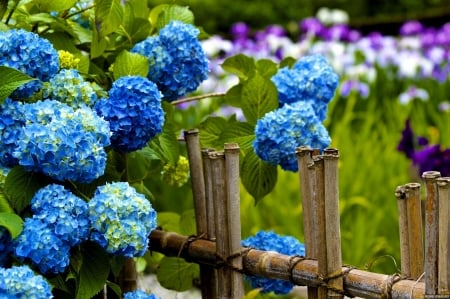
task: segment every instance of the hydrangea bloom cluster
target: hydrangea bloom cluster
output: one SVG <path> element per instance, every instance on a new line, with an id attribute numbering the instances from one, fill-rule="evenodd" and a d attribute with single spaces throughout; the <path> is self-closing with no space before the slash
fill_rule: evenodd
<path id="1" fill-rule="evenodd" d="M 65 103 L 72 107 L 78 107 L 84 104 L 89 106 L 93 106 L 97 99 L 97 94 L 89 82 L 86 82 L 76 69 L 62 69 L 54 76 L 50 80 L 48 84 L 44 84 L 43 93 L 44 98 L 48 98 Z"/>
<path id="2" fill-rule="evenodd" d="M 103 247 L 109 253 L 120 256 L 132 257 L 141 256 L 145 253 L 148 247 L 148 238 L 152 230 L 156 228 L 156 213 L 149 201 L 126 182 L 117 182 L 98 187 L 94 196 L 88 203 L 91 223 L 91 232 L 90 239 Z"/>
<path id="3" fill-rule="evenodd" d="M 79 58 L 75 58 L 75 56 L 71 53 L 67 51 L 63 50 L 59 50 L 58 52 L 60 67 L 62 69 L 73 69 L 77 68 L 78 64 L 79 64 L 80 60 Z"/>
<path id="4" fill-rule="evenodd" d="M 172 186 L 180 187 L 186 183 L 189 178 L 189 162 L 187 158 L 183 156 L 180 156 L 178 161 L 176 165 L 169 163 L 163 166 L 162 177 L 163 181 Z"/>
<path id="5" fill-rule="evenodd" d="M 6 166 L 13 166 L 18 163 L 17 159 L 13 157 L 13 153 L 16 148 L 16 143 L 20 136 L 20 131 L 22 127 L 25 123 L 22 116 L 22 105 L 20 102 L 14 101 L 8 98 L 0 106 L 0 164 Z"/>
<path id="6" fill-rule="evenodd" d="M 297 160 L 295 154 L 295 149 L 300 146 L 307 146 L 322 150 L 330 145 L 331 139 L 326 129 L 316 115 L 315 110 L 310 102 L 297 102 L 290 104 L 286 104 L 282 107 L 265 114 L 262 118 L 258 120 L 255 129 L 256 138 L 253 144 L 254 151 L 262 160 L 272 165 L 280 165 L 284 170 L 294 171 L 298 170 Z"/>
<path id="7" fill-rule="evenodd" d="M 300 256 L 305 256 L 305 249 L 304 244 L 300 243 L 298 240 L 291 236 L 282 236 L 278 235 L 272 231 L 259 231 L 256 235 L 248 238 L 242 241 L 242 245 L 245 246 L 267 251 L 274 251 L 278 253 L 293 256 L 297 255 Z M 245 276 L 246 279 L 249 280 L 253 288 L 262 288 L 262 293 L 274 292 L 277 294 L 286 294 L 290 292 L 294 286 L 291 282 L 277 279 L 271 279 L 259 277 Z"/>
<path id="8" fill-rule="evenodd" d="M 103 98 L 98 101 L 95 106 L 97 113 L 109 122 L 112 134 L 111 139 L 111 143 L 112 147 L 121 151 L 128 152 L 134 151 L 143 148 L 149 141 L 149 140 L 161 132 L 164 121 L 164 113 L 161 103 L 161 94 L 156 85 L 152 82 L 145 78 L 137 76 L 128 76 L 120 78 L 114 82 L 109 92 L 109 98 Z"/>
<path id="9" fill-rule="evenodd" d="M 15 256 L 22 260 L 29 259 L 39 268 L 42 273 L 59 273 L 64 271 L 69 264 L 70 260 L 70 248 L 88 239 L 89 235 L 89 220 L 87 203 L 73 194 L 62 186 L 56 184 L 52 184 L 38 190 L 31 201 L 32 218 L 25 219 L 24 229 L 20 235 L 14 241 L 14 252 Z"/>
<path id="10" fill-rule="evenodd" d="M 146 56 L 150 63 L 150 70 L 148 76 L 150 80 L 156 83 L 163 94 L 165 99 L 169 101 L 174 100 L 191 92 L 197 89 L 201 82 L 207 78 L 208 68 L 208 60 L 198 39 L 199 30 L 192 25 L 177 21 L 173 21 L 161 29 L 158 36 L 150 37 L 134 46 L 131 51 Z"/>
<path id="11" fill-rule="evenodd" d="M 8 269 L 0 268 L 0 298 L 25 298 L 48 299 L 54 298 L 53 297 L 50 284 L 41 276 L 36 274 L 27 266 L 16 266 Z"/>
<path id="12" fill-rule="evenodd" d="M 94 111 L 86 107 L 75 110 L 65 104 L 52 100 L 47 100 L 23 105 L 23 109 L 26 123 L 22 130 L 20 138 L 16 143 L 18 149 L 12 154 L 26 170 L 41 172 L 57 180 L 72 180 L 76 182 L 90 182 L 103 174 L 106 166 L 106 153 L 104 147 L 110 144 L 109 138 L 110 134 L 108 123 L 97 115 Z"/>
<path id="13" fill-rule="evenodd" d="M 133 291 L 125 293 L 123 299 L 159 299 L 159 297 L 157 297 L 153 294 L 149 294 L 145 292 L 142 290 L 136 290 L 134 291 Z"/>
<path id="14" fill-rule="evenodd" d="M 332 99 L 339 82 L 339 77 L 328 63 L 324 56 L 320 54 L 317 54 L 303 57 L 296 62 L 291 69 L 285 67 L 279 70 L 272 78 L 272 80 L 276 86 L 278 91 L 278 99 L 281 106 L 287 103 L 291 104 L 300 101 L 310 101 L 317 112 L 318 117 L 322 122 L 326 117 L 327 105 Z"/>
<path id="15" fill-rule="evenodd" d="M 59 69 L 59 60 L 57 52 L 49 41 L 34 33 L 20 29 L 14 29 L 4 32 L 0 32 L 0 65 L 10 67 L 18 70 L 41 81 L 33 81 L 20 87 L 13 93 L 13 97 L 27 98 L 40 89 L 42 85 L 42 81 L 48 81 Z"/>

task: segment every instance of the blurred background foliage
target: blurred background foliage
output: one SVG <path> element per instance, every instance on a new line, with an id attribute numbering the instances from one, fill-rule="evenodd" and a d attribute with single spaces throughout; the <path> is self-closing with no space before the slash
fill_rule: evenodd
<path id="1" fill-rule="evenodd" d="M 315 15 L 320 8 L 325 7 L 332 9 L 341 9 L 347 12 L 350 18 L 350 25 L 363 32 L 378 31 L 385 33 L 397 33 L 400 25 L 405 21 L 411 19 L 418 19 L 429 25 L 439 23 L 450 18 L 450 0 L 361 0 L 357 1 L 349 0 L 278 0 L 274 1 L 264 0 L 255 1 L 243 0 L 171 0 L 176 4 L 188 6 L 191 10 L 195 12 L 196 24 L 203 27 L 207 32 L 227 34 L 232 23 L 244 21 L 252 28 L 259 29 L 271 24 L 278 24 L 292 30 L 295 35 L 296 23 L 303 18 Z M 148 0 L 149 5 L 153 6 L 168 2 L 165 0 Z"/>

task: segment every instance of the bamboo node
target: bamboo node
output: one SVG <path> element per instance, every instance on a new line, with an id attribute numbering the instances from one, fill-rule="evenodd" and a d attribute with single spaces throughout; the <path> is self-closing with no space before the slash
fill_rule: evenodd
<path id="1" fill-rule="evenodd" d="M 206 235 L 203 232 L 200 236 L 192 235 L 188 236 L 184 242 L 183 243 L 178 252 L 178 257 L 181 257 L 184 252 L 188 252 L 189 248 L 190 245 L 195 241 L 199 239 L 204 239 L 202 238 Z M 184 257 L 187 262 L 190 262 L 188 254 L 183 254 Z"/>
<path id="2" fill-rule="evenodd" d="M 381 298 L 384 299 L 392 299 L 392 291 L 394 284 L 398 282 L 404 278 L 399 274 L 397 273 L 388 276 L 386 280 L 385 286 L 382 295 L 381 293 Z"/>
<path id="3" fill-rule="evenodd" d="M 293 283 L 294 284 L 296 284 L 295 280 L 294 282 L 293 272 L 295 268 L 298 264 L 306 259 L 304 256 L 296 255 L 289 257 L 289 281 Z"/>

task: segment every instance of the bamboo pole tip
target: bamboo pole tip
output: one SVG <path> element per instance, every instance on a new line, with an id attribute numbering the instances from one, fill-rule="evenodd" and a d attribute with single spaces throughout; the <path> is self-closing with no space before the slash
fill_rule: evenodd
<path id="1" fill-rule="evenodd" d="M 238 144 L 236 143 L 225 143 L 224 146 L 224 150 L 227 152 L 239 152 L 240 150 L 240 148 Z"/>
<path id="2" fill-rule="evenodd" d="M 438 178 L 437 181 L 438 186 L 444 188 L 449 188 L 450 186 L 450 177 L 440 177 L 442 178 Z"/>
<path id="3" fill-rule="evenodd" d="M 201 151 L 202 156 L 206 157 L 210 154 L 209 153 L 214 151 L 214 149 L 210 148 L 202 148 Z"/>
<path id="4" fill-rule="evenodd" d="M 325 149 L 324 150 L 324 154 L 327 155 L 339 155 L 339 150 L 335 148 L 327 148 Z"/>
<path id="5" fill-rule="evenodd" d="M 411 183 L 407 183 L 404 187 L 408 190 L 413 190 L 420 189 L 420 185 L 421 187 L 420 183 L 413 182 Z"/>
<path id="6" fill-rule="evenodd" d="M 189 130 L 184 130 L 183 132 L 185 137 L 188 136 L 192 136 L 192 135 L 194 136 L 199 134 L 199 130 L 197 129 L 191 129 Z"/>
<path id="7" fill-rule="evenodd" d="M 422 174 L 422 178 L 426 180 L 434 180 L 441 176 L 440 172 L 438 171 L 427 171 Z"/>
<path id="8" fill-rule="evenodd" d="M 210 151 L 212 152 L 208 152 L 208 155 L 210 159 L 219 159 L 224 157 L 224 152 L 222 151 Z"/>
<path id="9" fill-rule="evenodd" d="M 395 196 L 397 199 L 398 200 L 406 199 L 405 189 L 404 186 L 397 186 L 395 192 Z"/>
<path id="10" fill-rule="evenodd" d="M 312 150 L 309 147 L 305 146 L 300 146 L 295 149 L 295 153 L 297 157 L 302 157 L 307 155 L 311 153 Z"/>

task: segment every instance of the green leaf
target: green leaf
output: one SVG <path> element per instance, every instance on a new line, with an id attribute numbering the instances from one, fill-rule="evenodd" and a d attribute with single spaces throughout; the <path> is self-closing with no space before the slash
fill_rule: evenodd
<path id="1" fill-rule="evenodd" d="M 161 261 L 160 265 L 156 273 L 158 280 L 163 287 L 169 289 L 179 291 L 179 292 L 188 290 L 193 288 L 193 280 L 199 277 L 199 268 L 197 264 L 193 263 L 189 263 L 184 260 L 185 259 L 173 257 L 164 257 Z"/>
<path id="2" fill-rule="evenodd" d="M 77 0 L 51 0 L 53 1 L 45 0 L 33 0 L 32 3 L 34 3 L 38 9 L 42 12 L 57 12 L 67 10 L 72 7 L 76 4 Z"/>
<path id="3" fill-rule="evenodd" d="M 115 283 L 108 281 L 106 281 L 106 283 L 107 287 L 111 290 L 116 294 L 118 298 L 120 298 L 122 294 L 122 291 L 119 285 Z"/>
<path id="4" fill-rule="evenodd" d="M 206 148 L 210 148 L 219 149 L 223 148 L 223 143 L 221 140 L 221 136 L 222 132 L 226 129 L 228 123 L 226 119 L 222 117 L 209 117 L 199 125 L 199 135 L 201 146 Z"/>
<path id="5" fill-rule="evenodd" d="M 110 269 L 108 255 L 102 247 L 94 243 L 89 242 L 87 243 L 83 243 L 82 248 L 82 265 L 79 273 L 77 289 L 76 299 L 89 299 L 91 298 L 102 290 L 108 276 Z"/>
<path id="6" fill-rule="evenodd" d="M 272 191 L 275 186 L 277 179 L 277 167 L 270 165 L 263 161 L 250 149 L 246 154 L 241 165 L 240 174 L 241 172 L 241 179 L 242 183 L 247 191 L 252 195 L 256 203 Z"/>
<path id="7" fill-rule="evenodd" d="M 49 183 L 49 179 L 43 176 L 33 172 L 29 172 L 25 171 L 23 167 L 17 166 L 10 170 L 5 180 L 4 188 L 4 192 L 12 208 L 18 213 L 22 212 L 30 203 L 31 199 L 38 190 L 43 187 Z"/>
<path id="8" fill-rule="evenodd" d="M 194 209 L 190 209 L 185 211 L 181 214 L 180 221 L 180 229 L 181 229 L 180 233 L 184 235 L 195 235 L 196 233 L 196 226 L 195 213 Z"/>
<path id="9" fill-rule="evenodd" d="M 0 212 L 4 212 L 13 213 L 14 211 L 10 204 L 9 203 L 3 192 L 0 192 Z"/>
<path id="10" fill-rule="evenodd" d="M 162 4 L 155 6 L 150 12 L 149 16 L 149 20 L 152 25 L 156 27 L 156 24 L 158 20 L 159 15 L 166 9 L 171 5 L 168 4 Z"/>
<path id="11" fill-rule="evenodd" d="M 127 173 L 129 182 L 130 181 L 140 181 L 146 178 L 150 169 L 150 161 L 143 155 L 139 152 L 132 152 L 128 154 L 127 155 L 127 167 L 128 173 Z"/>
<path id="12" fill-rule="evenodd" d="M 175 20 L 180 21 L 184 23 L 190 24 L 194 24 L 194 14 L 190 11 L 188 7 L 176 5 L 170 5 L 161 9 L 163 10 L 158 14 L 156 25 L 158 30 L 163 28 L 172 21 Z"/>
<path id="13" fill-rule="evenodd" d="M 92 31 L 93 35 L 92 39 L 91 48 L 90 55 L 91 53 L 91 58 L 96 58 L 102 55 L 106 49 L 108 45 L 108 39 L 105 37 L 100 37 L 99 33 L 96 27 L 94 25 L 94 30 Z"/>
<path id="14" fill-rule="evenodd" d="M 158 226 L 162 228 L 164 231 L 175 232 L 180 232 L 180 215 L 174 212 L 158 212 L 157 217 Z"/>
<path id="15" fill-rule="evenodd" d="M 4 227 L 8 230 L 10 234 L 12 239 L 14 239 L 22 232 L 23 226 L 23 221 L 21 217 L 16 214 L 12 213 L 2 213 L 4 212 L 0 213 L 0 226 Z"/>
<path id="16" fill-rule="evenodd" d="M 114 32 L 118 29 L 121 24 L 123 16 L 123 8 L 120 3 L 120 0 L 94 0 L 96 8 L 95 13 L 95 21 L 96 27 L 99 31 L 99 38 L 103 38 L 109 34 Z"/>
<path id="17" fill-rule="evenodd" d="M 254 127 L 248 123 L 244 122 L 235 122 L 228 125 L 226 129 L 223 133 L 221 137 L 222 137 L 223 143 L 236 143 L 240 146 L 241 150 L 245 150 L 252 147 L 253 142 L 255 138 Z"/>
<path id="18" fill-rule="evenodd" d="M 269 112 L 278 108 L 278 94 L 275 84 L 269 79 L 265 78 L 258 74 L 256 74 L 243 84 L 242 91 L 242 111 L 247 121 L 251 124 L 256 124 L 257 120 Z"/>
<path id="19" fill-rule="evenodd" d="M 230 88 L 226 93 L 224 100 L 227 104 L 236 107 L 241 107 L 242 89 L 242 84 L 237 84 Z"/>
<path id="20" fill-rule="evenodd" d="M 11 93 L 19 87 L 27 83 L 37 79 L 32 78 L 29 76 L 15 69 L 4 66 L 0 66 L 0 78 L 3 78 L 0 82 L 0 103 L 2 103 L 6 98 L 10 96 Z"/>
<path id="21" fill-rule="evenodd" d="M 115 80 L 123 76 L 138 76 L 147 77 L 148 72 L 149 70 L 149 66 L 148 59 L 140 54 L 134 53 L 124 50 L 117 57 L 114 63 L 113 72 Z"/>
<path id="22" fill-rule="evenodd" d="M 297 60 L 295 58 L 291 57 L 287 57 L 285 58 L 280 62 L 279 67 L 280 68 L 286 67 L 290 68 L 295 64 Z"/>
<path id="23" fill-rule="evenodd" d="M 0 20 L 4 18 L 3 17 L 7 10 L 8 4 L 8 0 L 0 0 Z"/>
<path id="24" fill-rule="evenodd" d="M 228 58 L 223 62 L 222 67 L 227 72 L 237 75 L 241 79 L 246 80 L 254 72 L 255 68 L 255 61 L 254 59 L 243 54 L 238 54 Z"/>
<path id="25" fill-rule="evenodd" d="M 259 59 L 261 60 L 257 60 L 256 65 L 258 73 L 262 75 L 264 77 L 268 79 L 269 79 L 274 75 L 277 73 L 278 69 L 277 64 L 271 60 L 269 59 Z"/>
<path id="26" fill-rule="evenodd" d="M 130 10 L 133 15 L 137 18 L 148 18 L 150 11 L 150 10 L 147 5 L 147 1 L 137 0 L 127 0 L 125 4 L 125 10 Z"/>

